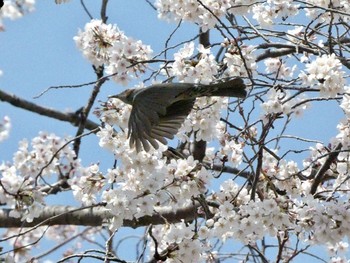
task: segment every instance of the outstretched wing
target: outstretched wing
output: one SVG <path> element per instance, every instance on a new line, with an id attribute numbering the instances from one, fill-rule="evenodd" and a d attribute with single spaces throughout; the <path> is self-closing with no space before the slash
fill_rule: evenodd
<path id="1" fill-rule="evenodd" d="M 180 85 L 175 85 L 168 83 L 163 84 L 157 84 L 141 90 L 135 95 L 132 105 L 133 105 L 128 125 L 129 129 L 130 147 L 135 146 L 137 151 L 139 152 L 143 145 L 144 151 L 149 151 L 151 144 L 156 150 L 159 146 L 157 141 L 166 144 L 167 142 L 165 138 L 172 139 L 180 127 L 192 108 L 194 103 L 194 99 L 173 102 L 176 100 L 177 95 L 185 91 L 193 86 L 193 84 L 184 83 Z"/>

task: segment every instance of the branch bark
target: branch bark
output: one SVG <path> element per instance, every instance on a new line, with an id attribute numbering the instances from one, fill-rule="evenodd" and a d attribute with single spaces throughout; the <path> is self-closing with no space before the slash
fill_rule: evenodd
<path id="1" fill-rule="evenodd" d="M 44 207 L 40 216 L 36 218 L 30 223 L 21 221 L 21 218 L 15 218 L 8 216 L 12 209 L 0 209 L 0 228 L 8 228 L 31 227 L 54 225 L 71 225 L 94 226 L 100 226 L 107 222 L 114 217 L 104 206 L 100 205 L 100 206 L 78 208 L 70 206 L 52 206 Z M 123 226 L 135 228 L 150 225 L 148 224 L 156 225 L 168 223 L 177 223 L 182 221 L 180 220 L 191 221 L 198 217 L 203 217 L 203 215 L 197 213 L 197 209 L 199 208 L 200 204 L 196 201 L 195 204 L 175 210 L 172 207 L 168 208 L 155 208 L 156 212 L 154 214 L 141 217 L 137 219 L 129 220 L 124 220 Z"/>
<path id="2" fill-rule="evenodd" d="M 293 45 L 277 43 L 264 43 L 257 46 L 257 49 L 268 49 L 263 53 L 257 57 L 256 62 L 258 62 L 267 58 L 272 58 L 279 57 L 295 53 L 300 53 L 305 52 L 310 53 L 315 55 L 319 54 L 319 51 L 317 50 L 302 46 L 303 45 Z M 274 48 L 277 50 L 270 50 L 270 48 Z"/>
<path id="3" fill-rule="evenodd" d="M 325 162 L 324 163 L 321 167 L 316 174 L 310 190 L 310 194 L 314 195 L 316 192 L 317 188 L 323 181 L 323 179 L 327 171 L 330 167 L 332 163 L 336 160 L 339 154 L 342 147 L 342 145 L 340 142 L 335 148 L 329 155 Z"/>
<path id="4" fill-rule="evenodd" d="M 13 94 L 8 93 L 0 89 L 0 100 L 8 103 L 16 107 L 20 108 L 45 116 L 62 121 L 68 122 L 75 126 L 78 126 L 80 122 L 80 114 L 72 112 L 68 113 L 64 113 L 60 111 L 45 107 L 36 104 L 19 97 Z M 89 130 L 93 130 L 99 127 L 98 124 L 90 120 L 86 120 L 85 128 Z"/>

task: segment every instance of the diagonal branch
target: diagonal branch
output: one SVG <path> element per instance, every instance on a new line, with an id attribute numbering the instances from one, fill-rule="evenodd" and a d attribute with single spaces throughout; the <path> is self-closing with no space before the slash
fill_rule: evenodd
<path id="1" fill-rule="evenodd" d="M 73 112 L 68 113 L 64 113 L 60 111 L 45 107 L 39 105 L 31 102 L 12 94 L 0 90 L 0 100 L 8 103 L 16 107 L 36 113 L 45 116 L 62 121 L 68 122 L 75 126 L 79 126 L 81 115 Z M 98 124 L 90 120 L 86 120 L 85 128 L 89 130 L 93 130 L 99 127 Z"/>
<path id="2" fill-rule="evenodd" d="M 315 176 L 314 180 L 311 186 L 310 193 L 310 194 L 314 195 L 316 192 L 317 188 L 322 182 L 325 175 L 325 174 L 330 167 L 332 163 L 336 160 L 339 154 L 343 144 L 339 143 L 332 152 L 329 153 L 328 157 L 324 163 L 321 167 L 317 172 Z"/>

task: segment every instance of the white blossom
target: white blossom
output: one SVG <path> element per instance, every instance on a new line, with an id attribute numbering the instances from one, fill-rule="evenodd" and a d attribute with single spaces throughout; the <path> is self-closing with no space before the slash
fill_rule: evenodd
<path id="1" fill-rule="evenodd" d="M 85 25 L 84 31 L 80 30 L 77 36 L 74 37 L 77 47 L 81 50 L 83 54 L 93 65 L 97 66 L 105 65 L 107 74 L 113 75 L 112 79 L 117 82 L 126 85 L 132 77 L 137 76 L 138 73 L 142 73 L 146 70 L 144 64 L 140 63 L 134 63 L 146 60 L 148 60 L 152 51 L 149 46 L 144 45 L 141 41 L 137 41 L 126 36 L 116 25 L 106 24 L 99 20 L 94 19 Z"/>
<path id="2" fill-rule="evenodd" d="M 289 114 L 293 113 L 297 116 L 299 116 L 309 107 L 310 103 L 301 103 L 308 98 L 306 98 L 303 96 L 294 97 L 287 91 L 280 89 L 270 89 L 267 94 L 268 100 L 261 104 L 261 106 L 265 114 L 275 114 L 280 113 Z M 289 98 L 292 97 L 292 99 Z"/>
<path id="3" fill-rule="evenodd" d="M 267 73 L 272 74 L 272 77 L 281 78 L 285 79 L 286 78 L 291 78 L 296 68 L 296 65 L 295 65 L 291 68 L 289 67 L 278 58 L 269 58 L 264 61 L 266 68 L 267 69 L 265 69 Z"/>
<path id="4" fill-rule="evenodd" d="M 302 72 L 299 76 L 303 82 L 304 85 L 308 85 L 312 88 L 316 88 L 320 90 L 320 95 L 324 97 L 335 97 L 339 93 L 343 92 L 345 83 L 344 78 L 344 73 L 341 62 L 336 58 L 335 54 L 329 55 L 324 54 L 316 59 L 310 63 L 306 65 L 306 73 Z"/>
<path id="5" fill-rule="evenodd" d="M 337 10 L 339 10 L 345 13 L 349 13 L 350 9 L 349 1 L 347 0 L 338 0 L 334 1 L 324 0 L 308 0 L 307 3 L 308 3 L 307 7 L 305 11 L 306 15 L 313 19 L 317 18 L 319 20 L 322 22 L 326 22 L 328 23 L 331 19 L 335 21 L 336 21 L 340 20 L 345 22 L 349 20 L 349 16 L 343 16 L 337 12 L 332 12 L 332 14 L 329 12 L 324 12 L 321 8 L 325 8 L 325 9 L 329 8 L 330 3 L 332 5 L 332 9 Z M 321 7 L 319 8 L 313 8 L 313 6 L 316 6 Z"/>
<path id="6" fill-rule="evenodd" d="M 0 199 L 1 203 L 6 204 L 8 207 L 13 209 L 10 216 L 19 217 L 23 220 L 30 222 L 40 215 L 46 202 L 46 192 L 42 191 L 38 184 L 42 178 L 49 181 L 53 174 L 62 174 L 66 176 L 72 176 L 78 174 L 84 170 L 81 166 L 79 160 L 75 159 L 75 154 L 73 150 L 66 142 L 67 141 L 53 134 L 42 132 L 37 137 L 33 138 L 30 143 L 26 140 L 22 140 L 19 144 L 19 149 L 14 155 L 13 160 L 13 164 L 0 164 L 0 170 L 1 178 Z"/>
<path id="7" fill-rule="evenodd" d="M 203 5 L 195 0 L 178 0 L 174 1 L 166 0 L 156 0 L 155 5 L 157 9 L 158 13 L 158 17 L 164 19 L 177 21 L 182 19 L 196 23 L 200 25 L 203 31 L 213 28 L 217 23 L 217 19 L 222 18 L 228 11 L 231 13 L 239 13 L 245 9 L 235 8 L 236 5 L 240 7 L 240 3 L 235 4 L 235 3 L 230 1 L 224 0 L 202 0 Z"/>
<path id="8" fill-rule="evenodd" d="M 256 61 L 255 46 L 240 46 L 240 51 L 233 45 L 229 43 L 227 51 L 224 56 L 225 56 L 223 62 L 227 68 L 224 72 L 224 76 L 230 77 L 237 76 L 241 77 L 245 77 L 249 76 L 248 71 L 255 73 L 257 66 Z M 224 43 L 225 46 L 228 45 Z"/>

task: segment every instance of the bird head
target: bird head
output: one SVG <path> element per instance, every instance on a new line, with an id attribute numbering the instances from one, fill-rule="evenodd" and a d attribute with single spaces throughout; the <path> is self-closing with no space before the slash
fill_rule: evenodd
<path id="1" fill-rule="evenodd" d="M 124 103 L 131 104 L 132 104 L 134 97 L 134 93 L 135 89 L 128 89 L 124 91 L 119 94 L 115 95 L 109 96 L 109 98 L 116 98 L 124 102 Z"/>

